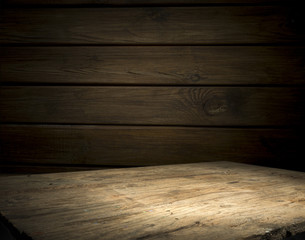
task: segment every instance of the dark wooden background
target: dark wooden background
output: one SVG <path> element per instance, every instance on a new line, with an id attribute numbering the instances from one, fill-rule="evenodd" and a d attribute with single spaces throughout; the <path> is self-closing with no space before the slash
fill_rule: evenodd
<path id="1" fill-rule="evenodd" d="M 121 166 L 138 166 L 223 160 L 249 163 L 300 170 L 305 157 L 304 151 L 305 89 L 305 8 L 296 1 L 257 0 L 7 0 L 1 2 L 0 19 L 0 151 L 2 171 L 21 172 L 46 172 Z"/>

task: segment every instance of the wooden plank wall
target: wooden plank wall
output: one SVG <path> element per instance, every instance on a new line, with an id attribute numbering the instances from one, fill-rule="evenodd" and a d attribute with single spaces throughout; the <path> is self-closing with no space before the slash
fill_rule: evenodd
<path id="1" fill-rule="evenodd" d="M 124 166 L 137 166 L 222 160 L 259 164 L 300 170 L 303 158 L 305 107 L 305 25 L 304 8 L 295 1 L 261 0 L 56 0 L 7 0 L 2 2 L 0 13 L 0 149 L 2 169 L 25 169 L 29 171 L 40 167 L 45 171 L 75 166 L 80 169 L 95 167 Z"/>

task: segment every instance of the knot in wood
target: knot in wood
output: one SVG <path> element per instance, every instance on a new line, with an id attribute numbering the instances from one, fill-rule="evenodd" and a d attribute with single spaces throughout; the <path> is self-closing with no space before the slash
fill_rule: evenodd
<path id="1" fill-rule="evenodd" d="M 217 95 L 213 95 L 211 98 L 207 99 L 203 105 L 204 112 L 208 115 L 211 116 L 213 116 L 221 114 L 227 112 L 229 107 L 228 105 L 227 98 L 226 100 L 225 96 Z"/>

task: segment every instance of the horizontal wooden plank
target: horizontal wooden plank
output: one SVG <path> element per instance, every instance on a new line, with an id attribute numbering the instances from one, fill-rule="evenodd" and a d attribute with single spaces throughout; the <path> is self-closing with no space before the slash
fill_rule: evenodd
<path id="1" fill-rule="evenodd" d="M 270 6 L 240 7 L 176 7 L 154 8 L 50 8 L 16 9 L 4 9 L 0 16 L 0 43 L 43 44 L 233 44 L 256 43 L 276 43 L 299 42 L 305 39 L 304 26 L 304 15 L 294 13 L 288 7 L 276 6 Z"/>
<path id="2" fill-rule="evenodd" d="M 300 167 L 299 161 L 304 155 L 302 144 L 302 133 L 294 130 L 284 129 L 210 128 L 186 127 L 157 127 L 123 126 L 96 126 L 74 125 L 6 125 L 0 125 L 0 139 L 1 161 L 8 163 L 62 164 L 73 164 L 135 166 L 215 161 L 224 160 L 278 166 L 287 166 L 295 164 L 295 167 Z"/>
<path id="3" fill-rule="evenodd" d="M 170 4 L 177 5 L 175 4 L 182 5 L 187 5 L 196 4 L 196 5 L 203 4 L 201 5 L 208 4 L 249 4 L 256 3 L 254 4 L 261 3 L 265 4 L 272 3 L 291 3 L 292 0 L 289 1 L 285 0 L 112 0 L 114 1 L 108 0 L 3 0 L 3 3 L 9 5 L 50 5 L 76 5 L 74 4 L 81 5 L 107 5 L 111 6 L 122 5 L 165 5 Z"/>
<path id="4" fill-rule="evenodd" d="M 26 174 L 38 174 L 47 173 L 68 172 L 82 171 L 95 170 L 100 170 L 111 169 L 111 167 L 95 166 L 86 166 L 68 165 L 60 164 L 56 165 L 34 164 L 36 165 L 30 164 L 13 164 L 15 163 L 7 164 L 1 164 L 0 162 L 0 178 L 2 177 L 15 175 Z"/>
<path id="5" fill-rule="evenodd" d="M 305 84 L 305 74 L 304 61 L 305 48 L 301 47 L 233 46 L 226 47 L 220 46 L 183 46 L 175 47 L 163 46 L 109 47 L 0 47 L 0 83 L 66 84 L 136 84 L 145 85 L 149 84 L 164 85 L 194 85 L 203 84 L 208 85 L 227 84 L 247 84 L 251 85 L 258 84 L 285 84 Z"/>
<path id="6" fill-rule="evenodd" d="M 305 173 L 226 162 L 214 162 L 212 163 L 202 163 L 100 171 L 89 171 L 70 173 L 42 174 L 29 176 L 18 176 L 2 178 L 0 184 L 0 190 L 3 195 L 0 199 L 0 209 L 5 223 L 9 222 L 17 233 L 23 232 L 26 238 L 49 240 L 59 239 L 64 240 L 77 239 L 84 240 L 143 239 L 147 240 L 166 239 L 182 240 L 186 239 L 233 240 L 242 239 L 253 240 L 266 239 L 270 240 L 291 239 L 304 239 L 294 237 L 297 233 L 305 233 Z"/>
<path id="7" fill-rule="evenodd" d="M 0 87 L 0 110 L 1 122 L 22 123 L 50 123 L 115 124 L 174 125 L 226 126 L 284 126 L 304 123 L 304 92 L 305 88 L 245 87 L 96 87 L 92 86 L 88 87 L 51 86 L 47 87 L 31 86 L 23 87 Z"/>

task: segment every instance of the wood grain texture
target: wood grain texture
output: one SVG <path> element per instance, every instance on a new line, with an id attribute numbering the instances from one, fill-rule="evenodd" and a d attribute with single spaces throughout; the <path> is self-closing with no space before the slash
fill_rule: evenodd
<path id="1" fill-rule="evenodd" d="M 198 85 L 202 84 L 209 85 L 222 84 L 226 85 L 245 84 L 253 85 L 258 84 L 265 85 L 272 84 L 276 85 L 305 84 L 305 78 L 305 47 L 300 47 L 234 46 L 229 47 L 195 46 L 181 46 L 177 47 L 171 46 L 137 47 L 107 47 L 0 47 L 0 83 L 25 84 L 113 84 L 147 85 L 151 84 L 160 85 Z"/>
<path id="2" fill-rule="evenodd" d="M 273 6 L 237 7 L 176 7 L 154 8 L 48 8 L 16 9 L 4 9 L 0 16 L 0 43 L 43 44 L 129 44 L 133 45 L 144 44 L 210 44 L 279 43 L 300 42 L 305 39 L 304 24 L 304 15 L 294 13 L 289 7 Z"/>
<path id="3" fill-rule="evenodd" d="M 1 178 L 0 185 L 0 190 L 3 194 L 0 200 L 1 213 L 21 232 L 23 231 L 34 240 L 75 239 L 95 240 L 100 239 L 174 239 L 181 240 L 187 239 L 234 240 L 239 239 L 256 240 L 261 239 L 278 240 L 305 231 L 305 173 L 265 168 L 254 166 L 225 162 L 204 163 L 153 167 L 66 173 L 49 174 L 28 176 L 18 176 Z"/>
<path id="4" fill-rule="evenodd" d="M 0 147 L 1 161 L 8 163 L 62 164 L 77 164 L 132 166 L 168 164 L 226 160 L 277 166 L 290 165 L 300 166 L 299 160 L 304 156 L 302 149 L 302 134 L 300 130 L 279 129 L 207 128 L 177 127 L 106 126 L 50 125 L 0 125 Z"/>
<path id="5" fill-rule="evenodd" d="M 42 87 L 29 86 L 25 87 L 0 87 L 0 111 L 1 121 L 5 123 L 53 123 L 98 124 L 118 124 L 173 125 L 228 126 L 288 126 L 302 124 L 304 119 L 304 88 L 245 87 L 113 87 L 80 87 L 56 86 Z"/>
<path id="6" fill-rule="evenodd" d="M 74 4 L 86 5 L 90 4 L 97 5 L 108 5 L 112 6 L 121 5 L 165 5 L 169 4 L 174 5 L 189 5 L 194 4 L 198 5 L 200 4 L 204 5 L 205 4 L 250 4 L 255 3 L 255 4 L 259 3 L 263 4 L 274 3 L 290 3 L 293 1 L 281 0 L 3 0 L 4 4 L 11 5 L 33 5 L 31 4 L 38 5 L 76 5 Z"/>

